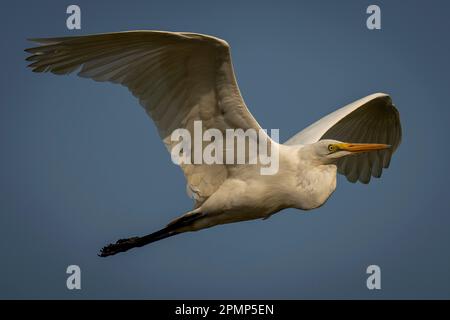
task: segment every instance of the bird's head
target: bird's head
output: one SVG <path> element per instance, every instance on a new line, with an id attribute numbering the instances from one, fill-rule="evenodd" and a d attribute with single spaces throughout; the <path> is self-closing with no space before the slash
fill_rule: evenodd
<path id="1" fill-rule="evenodd" d="M 325 163 L 333 163 L 338 159 L 345 156 L 349 155 L 356 154 L 363 152 L 367 152 L 386 149 L 391 147 L 387 144 L 365 143 L 350 143 L 334 140 L 329 139 L 325 139 L 317 142 L 311 145 L 312 151 L 316 154 L 314 155 Z"/>

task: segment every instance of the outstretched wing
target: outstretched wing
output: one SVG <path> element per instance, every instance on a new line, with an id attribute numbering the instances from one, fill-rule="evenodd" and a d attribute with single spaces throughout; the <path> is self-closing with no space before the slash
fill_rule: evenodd
<path id="1" fill-rule="evenodd" d="M 194 121 L 201 120 L 203 129 L 215 128 L 224 132 L 226 128 L 260 129 L 259 125 L 248 110 L 241 96 L 233 71 L 229 45 L 224 41 L 214 37 L 198 34 L 155 31 L 131 31 L 84 36 L 40 39 L 30 39 L 43 45 L 25 50 L 33 55 L 27 58 L 34 72 L 51 72 L 55 74 L 67 74 L 80 69 L 78 75 L 100 81 L 108 81 L 126 86 L 138 99 L 148 114 L 154 121 L 163 140 L 170 152 L 176 143 L 170 140 L 173 129 L 184 128 L 192 132 Z M 186 165 L 181 165 L 188 183 L 188 189 L 197 201 L 197 206 L 211 195 L 228 176 L 226 165 Z"/>
<path id="2" fill-rule="evenodd" d="M 387 94 L 377 93 L 358 100 L 326 116 L 303 130 L 288 140 L 285 144 L 289 145 L 302 144 L 310 144 L 323 139 L 333 139 L 345 142 L 356 143 L 382 143 L 392 145 L 389 149 L 381 150 L 344 157 L 338 160 L 338 172 L 346 176 L 349 181 L 354 182 L 359 181 L 363 183 L 369 183 L 371 176 L 380 177 L 382 173 L 382 168 L 388 168 L 392 155 L 400 144 L 402 133 L 399 115 L 398 111 L 394 106 L 390 97 Z"/>

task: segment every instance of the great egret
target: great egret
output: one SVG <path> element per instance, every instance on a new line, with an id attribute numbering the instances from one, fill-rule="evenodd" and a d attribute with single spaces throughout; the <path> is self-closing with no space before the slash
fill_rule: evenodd
<path id="1" fill-rule="evenodd" d="M 187 180 L 187 189 L 195 200 L 194 209 L 171 222 L 164 228 L 149 235 L 120 240 L 103 248 L 100 255 L 108 256 L 188 231 L 195 231 L 221 224 L 268 217 L 285 208 L 312 209 L 321 206 L 335 190 L 337 172 L 346 176 L 349 181 L 368 183 L 371 177 L 381 177 L 382 169 L 388 167 L 392 155 L 401 142 L 401 127 L 398 112 L 387 94 L 376 93 L 354 102 L 326 116 L 300 132 L 283 144 L 272 141 L 279 153 L 279 171 L 273 175 L 261 175 L 257 169 L 261 165 L 212 164 L 189 164 L 181 165 Z M 126 86 L 138 99 L 156 125 L 162 139 L 170 151 L 174 147 L 169 135 L 177 128 L 185 128 L 192 131 L 194 121 L 202 120 L 204 128 L 214 128 L 224 131 L 230 128 L 261 129 L 245 105 L 237 85 L 232 65 L 229 45 L 221 39 L 201 34 L 154 31 L 130 31 L 83 36 L 40 39 L 30 39 L 42 45 L 25 50 L 33 55 L 27 58 L 34 72 L 51 72 L 55 74 L 67 74 L 81 68 L 78 75 L 100 81 L 108 81 Z"/>

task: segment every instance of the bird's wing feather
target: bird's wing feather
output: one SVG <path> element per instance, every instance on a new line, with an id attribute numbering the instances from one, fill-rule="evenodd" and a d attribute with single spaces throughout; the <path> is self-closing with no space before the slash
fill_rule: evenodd
<path id="1" fill-rule="evenodd" d="M 377 93 L 358 100 L 328 115 L 309 126 L 289 139 L 285 144 L 290 145 L 303 144 L 310 144 L 323 139 L 333 139 L 346 142 L 357 143 L 382 143 L 392 145 L 389 149 L 381 150 L 344 157 L 338 160 L 338 172 L 346 176 L 349 181 L 354 182 L 359 181 L 363 183 L 369 183 L 371 176 L 380 177 L 382 173 L 382 168 L 388 168 L 390 161 L 392 155 L 400 144 L 402 133 L 399 114 L 392 102 L 391 98 L 387 94 Z"/>
<path id="2" fill-rule="evenodd" d="M 247 108 L 241 96 L 235 77 L 232 65 L 229 45 L 224 41 L 214 37 L 198 34 L 155 31 L 131 31 L 94 35 L 30 40 L 42 45 L 25 50 L 32 54 L 26 59 L 32 62 L 29 66 L 36 72 L 51 72 L 57 74 L 67 74 L 80 69 L 78 75 L 100 81 L 106 81 L 124 85 L 137 97 L 147 113 L 154 121 L 161 137 L 170 152 L 176 142 L 172 142 L 170 138 L 174 129 L 184 128 L 192 132 L 194 120 L 202 120 L 203 129 L 215 128 L 223 131 L 228 128 L 261 129 Z M 185 164 L 181 165 L 188 183 L 188 189 L 200 203 L 210 196 L 228 176 L 226 165 L 191 165 Z"/>

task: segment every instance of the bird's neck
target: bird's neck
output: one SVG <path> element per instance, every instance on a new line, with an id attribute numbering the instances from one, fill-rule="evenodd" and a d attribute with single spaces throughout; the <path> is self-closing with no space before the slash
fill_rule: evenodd
<path id="1" fill-rule="evenodd" d="M 317 167 L 316 166 L 333 164 L 332 161 L 328 161 L 325 158 L 318 156 L 316 152 L 313 144 L 308 145 L 300 146 L 297 152 L 297 156 L 298 158 L 300 163 L 306 164 Z"/>
<path id="2" fill-rule="evenodd" d="M 307 146 L 300 147 L 297 152 L 297 160 L 295 172 L 295 188 L 296 192 L 295 199 L 295 207 L 301 209 L 307 210 L 319 207 L 326 201 L 336 188 L 336 178 L 337 168 L 335 164 L 331 163 L 325 163 L 310 150 L 310 146 L 306 145 Z"/>

